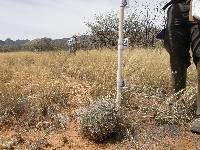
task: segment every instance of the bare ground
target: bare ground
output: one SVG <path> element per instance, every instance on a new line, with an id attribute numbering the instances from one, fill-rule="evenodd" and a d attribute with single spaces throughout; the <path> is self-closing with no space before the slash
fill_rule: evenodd
<path id="1" fill-rule="evenodd" d="M 74 112 L 79 108 L 89 104 L 91 99 L 89 93 L 92 88 L 84 83 L 82 83 L 75 81 L 70 81 L 72 91 L 76 90 L 75 96 L 71 98 L 69 108 L 65 110 L 66 115 L 70 116 L 70 122 L 66 124 L 65 128 L 49 131 L 47 127 L 47 129 L 37 128 L 27 129 L 17 125 L 9 127 L 1 127 L 0 134 L 0 142 L 4 144 L 4 147 L 7 143 L 7 149 L 14 149 L 18 150 L 29 149 L 34 150 L 38 149 L 61 150 L 71 149 L 78 150 L 104 150 L 125 149 L 148 150 L 155 150 L 159 149 L 164 150 L 200 150 L 200 135 L 192 134 L 189 130 L 189 128 L 184 127 L 180 127 L 173 125 L 159 125 L 150 117 L 152 116 L 147 116 L 140 120 L 140 122 L 135 129 L 133 133 L 126 136 L 121 140 L 117 140 L 114 138 L 109 139 L 102 143 L 95 143 L 86 139 L 82 137 L 79 131 L 79 126 L 77 118 L 75 116 Z M 144 99 L 140 102 L 144 105 L 148 106 L 157 103 L 161 102 L 158 100 L 154 100 Z M 131 114 L 134 115 L 140 115 L 138 114 Z"/>

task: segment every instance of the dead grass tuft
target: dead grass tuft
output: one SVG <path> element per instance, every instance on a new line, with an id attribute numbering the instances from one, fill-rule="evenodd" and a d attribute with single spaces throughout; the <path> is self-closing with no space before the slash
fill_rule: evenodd
<path id="1" fill-rule="evenodd" d="M 167 99 L 159 106 L 158 111 L 156 117 L 157 122 L 163 124 L 165 123 L 170 124 L 186 125 L 188 123 L 193 119 L 195 115 L 196 105 L 195 100 L 196 102 L 196 88 L 190 87 L 185 90 L 181 91 L 178 93 L 174 95 L 173 95 Z"/>

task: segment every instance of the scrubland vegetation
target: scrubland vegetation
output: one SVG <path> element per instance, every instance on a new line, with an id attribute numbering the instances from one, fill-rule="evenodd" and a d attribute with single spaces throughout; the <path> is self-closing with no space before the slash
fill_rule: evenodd
<path id="1" fill-rule="evenodd" d="M 16 126 L 29 130 L 34 129 L 51 132 L 60 129 L 64 129 L 68 128 L 68 124 L 76 120 L 88 105 L 99 99 L 115 100 L 116 89 L 117 53 L 115 49 L 98 49 L 100 50 L 78 51 L 76 55 L 64 51 L 50 52 L 13 52 L 0 54 L 0 128 L 2 135 L 5 130 L 14 128 Z M 190 66 L 188 73 L 188 87 L 185 91 L 180 100 L 176 100 L 175 96 L 171 96 L 170 85 L 170 78 L 169 57 L 163 48 L 147 49 L 141 49 L 136 49 L 124 50 L 124 60 L 123 64 L 124 70 L 124 77 L 126 85 L 123 89 L 123 96 L 122 109 L 123 115 L 122 124 L 127 129 L 128 137 L 134 137 L 140 127 L 144 125 L 147 126 L 153 124 L 158 127 L 165 124 L 170 125 L 177 125 L 177 129 L 181 127 L 187 128 L 194 115 L 194 102 L 196 98 L 196 74 L 194 65 Z M 138 142 L 138 145 L 141 146 L 146 144 Z"/>
<path id="2" fill-rule="evenodd" d="M 14 41 L 9 38 L 4 41 L 0 40 L 0 150 L 5 149 L 9 150 L 16 149 L 41 150 L 45 149 L 60 150 L 72 149 L 77 150 L 111 149 L 120 150 L 146 150 L 169 149 L 192 150 L 200 149 L 200 141 L 199 136 L 190 132 L 190 122 L 194 118 L 196 95 L 196 69 L 194 65 L 191 65 L 188 70 L 187 88 L 173 96 L 172 94 L 170 80 L 170 73 L 169 56 L 163 47 L 161 42 L 156 39 L 156 34 L 160 31 L 165 20 L 160 18 L 162 14 L 160 11 L 163 1 L 156 5 L 154 9 L 149 9 L 148 2 L 141 7 L 145 8 L 137 14 L 137 4 L 133 11 L 129 11 L 126 17 L 124 24 L 125 37 L 130 39 L 130 48 L 123 51 L 123 75 L 125 85 L 122 90 L 122 99 L 121 108 L 119 112 L 115 110 L 116 91 L 117 57 L 118 23 L 118 19 L 116 11 L 105 14 L 95 15 L 92 21 L 86 22 L 87 29 L 87 33 L 80 35 L 80 42 L 72 44 L 77 51 L 73 54 L 69 52 L 70 46 L 66 44 L 70 38 L 57 39 L 53 39 L 46 37 L 40 39 L 26 40 L 18 40 Z"/>

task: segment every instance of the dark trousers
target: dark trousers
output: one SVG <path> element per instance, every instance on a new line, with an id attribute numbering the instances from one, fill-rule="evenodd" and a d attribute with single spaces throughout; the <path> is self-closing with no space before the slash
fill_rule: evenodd
<path id="1" fill-rule="evenodd" d="M 164 44 L 165 42 L 165 47 L 169 53 L 171 55 L 175 55 L 175 57 L 180 57 L 184 62 L 187 67 L 190 65 L 190 55 L 189 51 L 191 47 L 192 51 L 192 54 L 194 63 L 197 64 L 198 60 L 200 56 L 200 23 L 198 22 L 190 22 L 189 19 L 189 6 L 190 5 L 185 2 L 180 2 L 182 3 L 176 3 L 169 7 L 167 14 L 167 27 L 165 35 L 165 39 Z"/>
<path id="2" fill-rule="evenodd" d="M 190 22 L 189 19 L 189 4 L 186 2 L 180 2 L 178 3 L 174 3 L 168 8 L 167 15 L 167 28 L 166 26 L 164 45 L 170 56 L 170 62 L 172 73 L 172 85 L 174 92 L 175 93 L 176 93 L 185 88 L 186 84 L 186 76 L 187 69 L 190 65 L 190 59 L 191 57 L 189 51 L 191 47 L 192 53 L 192 55 L 194 63 L 198 66 L 197 69 L 200 68 L 199 57 L 200 59 L 200 23 L 198 22 Z M 200 93 L 198 99 L 199 99 L 197 103 L 199 103 L 199 115 L 200 113 Z M 200 75 L 200 71 L 199 69 L 199 73 Z M 200 90 L 200 86 L 198 86 L 199 88 Z"/>

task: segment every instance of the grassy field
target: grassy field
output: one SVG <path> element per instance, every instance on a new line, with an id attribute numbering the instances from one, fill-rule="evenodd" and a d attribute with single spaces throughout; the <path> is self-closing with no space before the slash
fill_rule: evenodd
<path id="1" fill-rule="evenodd" d="M 115 97 L 116 91 L 117 54 L 116 50 L 111 50 L 101 49 L 103 50 L 81 51 L 74 55 L 63 51 L 55 52 L 34 53 L 30 52 L 0 53 L 0 123 L 1 131 L 7 125 L 19 124 L 23 126 L 37 126 L 42 120 L 51 120 L 50 113 L 59 112 L 70 112 L 88 104 L 92 101 L 100 97 Z M 169 119 L 167 114 L 168 109 L 166 107 L 170 99 L 170 78 L 169 57 L 166 51 L 162 49 L 151 50 L 153 49 L 132 49 L 124 51 L 124 76 L 126 85 L 123 91 L 123 105 L 127 113 L 127 117 L 131 124 L 133 123 L 134 125 L 144 119 L 144 117 L 155 118 L 161 123 Z M 183 97 L 186 103 L 175 103 L 174 107 L 178 112 L 181 108 L 183 114 L 174 113 L 174 117 L 172 122 L 179 123 L 183 123 L 179 120 L 191 120 L 191 116 L 188 118 L 188 109 L 193 103 L 195 98 L 196 76 L 195 66 L 191 65 L 188 71 L 188 87 Z M 138 115 L 143 116 L 143 118 L 136 116 Z M 63 124 L 58 124 L 59 128 Z"/>

